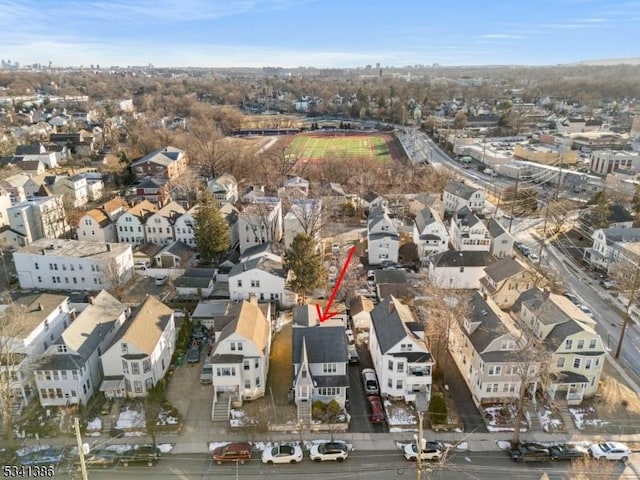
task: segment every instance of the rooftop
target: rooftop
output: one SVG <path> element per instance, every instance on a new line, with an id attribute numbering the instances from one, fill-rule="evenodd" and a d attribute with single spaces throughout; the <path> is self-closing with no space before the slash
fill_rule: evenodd
<path id="1" fill-rule="evenodd" d="M 108 260 L 131 249 L 131 245 L 127 244 L 93 242 L 73 240 L 43 238 L 35 241 L 28 245 L 20 248 L 14 255 L 43 255 L 59 257 L 91 258 L 97 260 Z"/>

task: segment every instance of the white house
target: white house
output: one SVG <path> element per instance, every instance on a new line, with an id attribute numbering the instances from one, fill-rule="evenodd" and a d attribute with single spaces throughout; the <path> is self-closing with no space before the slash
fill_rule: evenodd
<path id="1" fill-rule="evenodd" d="M 278 242 L 282 239 L 283 230 L 282 205 L 280 199 L 271 197 L 256 197 L 251 204 L 244 206 L 239 215 L 238 220 L 238 228 L 240 251 L 241 254 L 248 248 L 266 242 Z"/>
<path id="2" fill-rule="evenodd" d="M 105 243 L 113 243 L 117 242 L 117 233 L 115 224 L 110 219 L 106 212 L 99 208 L 95 208 L 85 212 L 79 219 L 76 228 L 76 234 L 78 239 L 84 241 L 100 242 Z"/>
<path id="3" fill-rule="evenodd" d="M 212 193 L 214 197 L 220 204 L 227 203 L 235 203 L 239 199 L 238 190 L 238 185 L 236 180 L 231 174 L 223 174 L 207 183 L 207 190 Z"/>
<path id="4" fill-rule="evenodd" d="M 490 247 L 489 252 L 497 258 L 503 258 L 512 255 L 514 240 L 512 236 L 495 218 L 492 218 L 487 221 L 487 228 L 490 238 Z"/>
<path id="5" fill-rule="evenodd" d="M 34 288 L 59 290 L 92 289 L 112 288 L 114 282 L 127 283 L 132 276 L 133 260 L 131 246 L 127 244 L 87 242 L 81 241 L 43 238 L 17 250 L 13 255 L 16 271 L 21 288 L 26 289 Z"/>
<path id="6" fill-rule="evenodd" d="M 62 177 L 56 182 L 52 186 L 54 193 L 65 196 L 70 202 L 73 207 L 79 207 L 85 205 L 88 201 L 87 179 L 83 176 L 78 174 L 72 176 Z"/>
<path id="7" fill-rule="evenodd" d="M 175 348 L 176 333 L 173 310 L 164 304 L 151 294 L 124 323 L 111 343 L 100 357 L 104 376 L 100 389 L 108 397 L 144 397 L 153 386 L 164 377 L 170 365 Z"/>
<path id="8" fill-rule="evenodd" d="M 18 413 L 38 396 L 33 373 L 34 364 L 47 349 L 56 341 L 71 322 L 71 308 L 66 295 L 43 293 L 25 295 L 16 299 L 9 305 L 0 305 L 0 321 L 4 322 L 3 332 L 7 332 L 0 339 L 3 345 L 3 356 L 7 356 L 0 365 L 3 379 L 7 373 L 11 380 L 12 406 Z"/>
<path id="9" fill-rule="evenodd" d="M 410 330 L 410 326 L 415 320 L 409 308 L 393 296 L 388 296 L 371 312 L 371 327 L 369 339 L 369 348 L 382 395 L 402 399 L 408 402 L 415 401 L 417 392 L 424 391 L 428 402 L 431 396 L 432 372 L 434 361 L 424 341 Z"/>
<path id="10" fill-rule="evenodd" d="M 58 238 L 69 232 L 70 228 L 66 218 L 62 196 L 58 195 L 51 196 L 36 196 L 18 203 L 7 209 L 7 219 L 11 229 L 10 244 L 16 248 L 27 245 L 41 238 Z"/>
<path id="11" fill-rule="evenodd" d="M 216 270 L 207 268 L 188 268 L 184 274 L 176 279 L 174 284 L 176 291 L 176 295 L 182 297 L 194 297 L 205 298 L 209 297 L 213 294 L 214 284 L 214 280 L 216 276 Z"/>
<path id="12" fill-rule="evenodd" d="M 453 249 L 457 251 L 489 251 L 491 243 L 489 232 L 486 225 L 473 213 L 469 207 L 465 206 L 452 215 L 450 228 L 451 242 Z"/>
<path id="13" fill-rule="evenodd" d="M 281 258 L 275 259 L 268 255 L 264 255 L 243 260 L 232 268 L 228 275 L 229 283 L 229 295 L 232 300 L 248 300 L 253 293 L 260 301 L 276 301 L 283 307 L 292 303 L 292 293 L 286 290 L 286 282 L 287 278 Z"/>
<path id="14" fill-rule="evenodd" d="M 214 401 L 219 400 L 220 393 L 226 393 L 247 400 L 255 399 L 264 396 L 269 365 L 269 358 L 271 339 L 270 321 L 265 316 L 262 310 L 255 301 L 243 301 L 232 306 L 227 314 L 229 320 L 216 336 L 216 341 L 210 359 L 213 370 L 213 379 Z"/>
<path id="15" fill-rule="evenodd" d="M 362 207 L 369 210 L 376 209 L 383 209 L 386 207 L 387 203 L 385 199 L 375 191 L 369 190 L 364 194 L 360 196 L 358 200 Z"/>
<path id="16" fill-rule="evenodd" d="M 12 205 L 11 201 L 11 197 L 9 193 L 0 186 L 0 227 L 10 224 L 9 223 L 7 212 L 8 208 Z"/>
<path id="17" fill-rule="evenodd" d="M 357 330 L 363 330 L 367 331 L 370 329 L 371 317 L 370 313 L 374 308 L 373 302 L 368 298 L 361 295 L 358 295 L 350 299 L 349 306 L 349 314 L 353 322 L 354 328 Z"/>
<path id="18" fill-rule="evenodd" d="M 107 292 L 103 290 L 97 296 L 89 298 L 89 303 L 65 330 L 57 341 L 51 345 L 34 367 L 37 388 L 42 406 L 63 406 L 71 404 L 86 405 L 88 401 L 96 392 L 102 380 L 102 368 L 100 356 L 106 349 L 125 321 L 130 311 L 128 306 L 121 303 Z"/>
<path id="19" fill-rule="evenodd" d="M 483 269 L 497 260 L 490 253 L 482 251 L 448 251 L 432 255 L 429 259 L 428 269 L 430 280 L 441 288 L 454 289 L 480 289 L 480 279 L 486 274 Z"/>
<path id="20" fill-rule="evenodd" d="M 18 173 L 18 174 L 8 177 L 0 181 L 0 186 L 11 195 L 12 205 L 23 201 L 36 195 L 40 189 L 41 184 L 29 175 L 25 173 Z"/>
<path id="21" fill-rule="evenodd" d="M 147 241 L 159 245 L 168 245 L 176 240 L 175 235 L 174 226 L 178 218 L 187 212 L 181 205 L 174 201 L 172 201 L 157 211 L 151 214 L 147 219 L 145 225 L 146 237 Z"/>
<path id="22" fill-rule="evenodd" d="M 315 239 L 316 243 L 320 244 L 320 232 L 322 224 L 322 201 L 319 199 L 304 199 L 296 198 L 292 203 L 289 211 L 284 217 L 284 244 L 286 249 L 289 248 L 293 240 L 298 234 L 303 233 L 309 234 Z"/>
<path id="23" fill-rule="evenodd" d="M 229 248 L 232 250 L 238 247 L 239 243 L 239 233 L 238 226 L 239 210 L 235 206 L 230 203 L 225 203 L 220 206 L 219 212 L 227 222 L 229 229 Z"/>
<path id="24" fill-rule="evenodd" d="M 147 200 L 143 200 L 128 210 L 118 218 L 116 222 L 118 237 L 118 242 L 123 243 L 128 243 L 134 246 L 141 245 L 147 243 L 145 224 L 147 219 L 158 210 L 154 204 Z"/>
<path id="25" fill-rule="evenodd" d="M 430 254 L 447 251 L 449 247 L 449 234 L 439 214 L 435 209 L 429 207 L 423 209 L 416 215 L 413 233 L 413 240 L 418 248 L 418 255 L 423 263 Z"/>
<path id="26" fill-rule="evenodd" d="M 181 242 L 194 248 L 196 247 L 196 242 L 194 232 L 194 228 L 196 223 L 195 218 L 195 214 L 198 208 L 197 204 L 183 214 L 177 217 L 174 224 L 174 228 L 175 240 Z"/>
<path id="27" fill-rule="evenodd" d="M 462 301 L 466 301 L 465 316 L 460 321 L 452 322 L 450 334 L 450 353 L 470 392 L 474 403 L 478 406 L 485 402 L 496 402 L 514 400 L 519 397 L 522 362 L 519 353 L 524 347 L 522 332 L 518 330 L 509 316 L 501 311 L 491 299 L 485 300 L 481 292 L 475 291 Z"/>
<path id="28" fill-rule="evenodd" d="M 398 263 L 400 237 L 385 208 L 375 208 L 370 211 L 368 219 L 368 229 L 367 233 L 368 241 L 368 259 L 370 265 L 379 265 L 384 261 Z"/>
<path id="29" fill-rule="evenodd" d="M 282 198 L 303 198 L 308 196 L 309 192 L 309 188 L 310 184 L 308 180 L 296 175 L 287 178 L 284 182 L 283 186 L 278 191 L 278 196 Z"/>
<path id="30" fill-rule="evenodd" d="M 610 265 L 617 260 L 616 253 L 620 251 L 619 244 L 625 244 L 640 243 L 640 228 L 606 228 L 602 229 L 597 229 L 593 232 L 592 239 L 593 243 L 591 249 L 587 252 L 591 265 L 597 268 L 607 271 Z"/>
<path id="31" fill-rule="evenodd" d="M 466 206 L 475 212 L 481 212 L 484 210 L 486 197 L 483 189 L 477 188 L 456 180 L 450 180 L 445 187 L 443 194 L 443 200 L 446 212 L 454 213 Z"/>

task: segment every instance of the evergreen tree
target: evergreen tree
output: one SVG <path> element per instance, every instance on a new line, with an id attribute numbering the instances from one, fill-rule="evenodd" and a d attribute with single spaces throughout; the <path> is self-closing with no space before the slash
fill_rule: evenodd
<path id="1" fill-rule="evenodd" d="M 326 271 L 322 262 L 322 255 L 316 251 L 316 242 L 310 235 L 300 233 L 293 240 L 290 247 L 286 252 L 286 265 L 293 273 L 293 278 L 290 283 L 290 287 L 295 291 L 299 293 L 305 294 L 322 285 L 326 278 Z"/>
<path id="2" fill-rule="evenodd" d="M 227 251 L 229 243 L 229 228 L 227 223 L 219 211 L 219 205 L 217 201 L 210 192 L 206 191 L 201 193 L 198 204 L 198 208 L 194 216 L 195 218 L 194 234 L 202 262 L 208 264 L 219 258 L 223 253 Z"/>

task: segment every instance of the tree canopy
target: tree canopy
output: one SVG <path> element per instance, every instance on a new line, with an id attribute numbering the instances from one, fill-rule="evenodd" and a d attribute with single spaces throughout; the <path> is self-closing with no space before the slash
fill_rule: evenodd
<path id="1" fill-rule="evenodd" d="M 286 252 L 286 265 L 293 273 L 293 277 L 289 284 L 295 292 L 306 293 L 322 285 L 326 278 L 326 272 L 322 260 L 321 254 L 316 251 L 316 242 L 311 236 L 302 233 L 294 237 L 290 247 Z"/>
<path id="2" fill-rule="evenodd" d="M 194 234 L 197 246 L 203 263 L 211 263 L 219 258 L 223 253 L 227 251 L 229 244 L 229 228 L 227 223 L 220 212 L 220 208 L 217 201 L 210 192 L 206 191 L 201 193 L 198 204 L 198 208 L 194 216 L 195 221 L 194 230 Z"/>

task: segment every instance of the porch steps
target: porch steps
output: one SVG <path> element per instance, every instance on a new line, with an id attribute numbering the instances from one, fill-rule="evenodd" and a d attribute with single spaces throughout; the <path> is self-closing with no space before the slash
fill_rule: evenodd
<path id="1" fill-rule="evenodd" d="M 217 395 L 217 399 L 215 399 L 212 410 L 212 422 L 227 422 L 229 421 L 231 398 L 232 397 L 231 393 L 226 392 L 222 392 Z"/>
<path id="2" fill-rule="evenodd" d="M 575 423 L 573 417 L 569 411 L 567 406 L 565 405 L 558 409 L 562 419 L 567 433 L 572 435 L 581 433 L 581 431 L 576 428 Z"/>
<path id="3" fill-rule="evenodd" d="M 311 422 L 311 412 L 312 406 L 311 401 L 303 402 L 302 401 L 298 403 L 297 407 L 298 421 L 305 426 L 309 426 Z"/>

